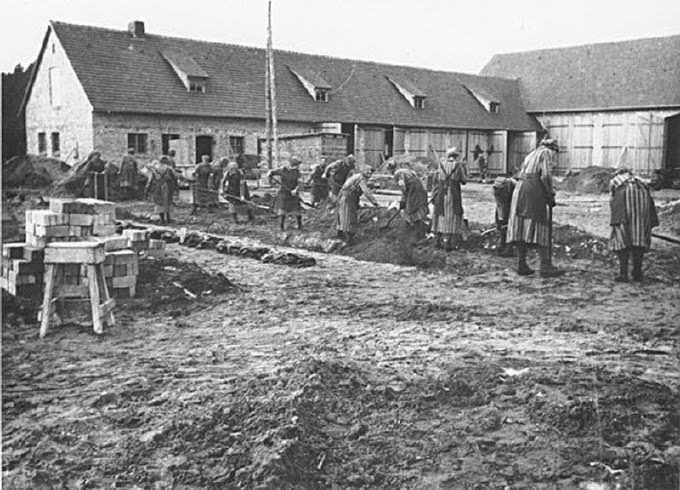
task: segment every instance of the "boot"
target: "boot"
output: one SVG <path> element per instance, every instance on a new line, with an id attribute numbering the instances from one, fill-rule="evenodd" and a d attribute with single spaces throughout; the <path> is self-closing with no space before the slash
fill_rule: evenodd
<path id="1" fill-rule="evenodd" d="M 553 266 L 552 264 L 550 251 L 548 247 L 540 247 L 540 255 L 541 259 L 540 272 L 540 276 L 546 278 L 562 276 L 565 272 Z"/>
<path id="2" fill-rule="evenodd" d="M 444 241 L 445 247 L 445 251 L 448 252 L 453 251 L 452 236 L 451 234 L 448 234 L 445 239 Z"/>
<path id="3" fill-rule="evenodd" d="M 302 218 L 301 216 L 297 216 L 297 229 L 300 230 L 302 229 Z"/>
<path id="4" fill-rule="evenodd" d="M 165 217 L 164 213 L 160 213 L 159 215 L 160 219 L 160 223 L 162 224 L 166 224 Z"/>
<path id="5" fill-rule="evenodd" d="M 280 230 L 283 231 L 285 230 L 285 222 L 286 218 L 285 215 L 282 215 L 280 218 Z"/>
<path id="6" fill-rule="evenodd" d="M 341 239 L 343 239 L 344 236 L 342 231 L 341 230 L 337 230 L 336 238 Z"/>
<path id="7" fill-rule="evenodd" d="M 512 246 L 507 243 L 506 229 L 502 229 L 497 232 L 499 232 L 499 241 L 498 252 L 499 256 L 504 257 L 508 257 L 512 256 Z"/>
<path id="8" fill-rule="evenodd" d="M 619 260 L 620 270 L 619 274 L 614 280 L 617 282 L 628 282 L 629 278 L 628 277 L 628 271 L 629 251 L 628 249 L 624 249 L 616 252 Z"/>
<path id="9" fill-rule="evenodd" d="M 238 216 L 237 213 L 232 213 L 233 220 L 235 224 L 239 224 Z"/>
<path id="10" fill-rule="evenodd" d="M 644 249 L 640 247 L 632 247 L 632 263 L 633 267 L 632 276 L 632 280 L 635 282 L 642 282 L 643 278 L 642 271 L 642 264 L 644 252 Z"/>
<path id="11" fill-rule="evenodd" d="M 170 224 L 171 222 L 170 214 L 169 212 L 165 214 L 166 218 L 166 224 Z"/>
<path id="12" fill-rule="evenodd" d="M 518 254 L 518 264 L 517 273 L 522 276 L 530 275 L 534 273 L 534 271 L 528 267 L 526 262 L 527 250 L 527 245 L 522 242 L 518 242 L 517 246 Z"/>

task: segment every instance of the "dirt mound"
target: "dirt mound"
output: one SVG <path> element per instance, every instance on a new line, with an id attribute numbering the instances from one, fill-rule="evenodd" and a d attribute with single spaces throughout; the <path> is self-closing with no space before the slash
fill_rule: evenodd
<path id="1" fill-rule="evenodd" d="M 152 313 L 162 310 L 171 309 L 177 316 L 187 314 L 190 309 L 200 306 L 208 298 L 234 291 L 239 287 L 222 274 L 210 274 L 197 265 L 192 263 L 180 262 L 175 259 L 164 259 L 162 260 L 140 260 L 140 268 L 137 280 L 137 293 L 135 298 L 126 301 L 127 308 L 146 311 Z"/>
<path id="2" fill-rule="evenodd" d="M 674 234 L 680 236 L 680 202 L 671 205 L 663 208 L 658 211 L 658 215 L 659 221 L 663 228 L 670 230 Z"/>
<path id="3" fill-rule="evenodd" d="M 609 181 L 613 175 L 615 169 L 596 166 L 593 166 L 578 170 L 570 170 L 567 174 L 562 182 L 557 185 L 558 189 L 571 192 L 590 193 L 604 193 L 608 191 Z"/>
<path id="4" fill-rule="evenodd" d="M 53 158 L 34 155 L 12 157 L 3 164 L 2 169 L 3 189 L 20 187 L 35 188 L 42 188 L 50 186 L 54 182 L 60 180 L 66 176 L 70 170 L 70 166 L 60 160 Z"/>
<path id="5" fill-rule="evenodd" d="M 89 161 L 86 159 L 71 167 L 67 174 L 63 175 L 53 183 L 49 190 L 50 195 L 57 197 L 83 197 L 83 193 L 87 178 L 86 165 Z M 106 162 L 105 170 L 108 175 L 109 182 L 108 191 L 108 200 L 113 201 L 119 201 L 125 199 L 120 186 L 120 174 L 119 167 L 115 164 L 110 162 Z M 132 198 L 141 200 L 144 198 L 144 190 L 147 180 L 145 173 L 141 169 L 138 174 L 137 189 L 136 193 Z"/>

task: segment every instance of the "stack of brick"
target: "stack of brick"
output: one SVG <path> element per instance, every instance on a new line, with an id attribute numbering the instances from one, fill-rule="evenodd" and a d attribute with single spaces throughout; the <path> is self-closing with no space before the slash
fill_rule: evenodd
<path id="1" fill-rule="evenodd" d="M 64 242 L 88 240 L 92 237 L 102 237 L 111 235 L 115 233 L 115 203 L 90 199 L 65 199 L 51 198 L 49 210 L 27 210 L 26 215 L 26 241 L 29 245 L 41 248 L 52 242 Z"/>
<path id="2" fill-rule="evenodd" d="M 130 242 L 128 238 L 124 237 L 110 237 L 104 242 L 106 251 L 104 267 L 104 274 L 108 289 L 113 297 L 134 297 L 136 293 L 136 285 L 139 272 L 138 257 L 137 253 L 129 248 Z"/>
<path id="3" fill-rule="evenodd" d="M 11 294 L 16 296 L 35 297 L 39 296 L 42 290 L 44 267 L 43 259 L 45 254 L 41 249 L 27 245 L 23 243 L 8 243 L 2 245 L 2 273 L 0 279 L 0 286 Z"/>
<path id="4" fill-rule="evenodd" d="M 141 230 L 127 229 L 123 231 L 123 236 L 129 240 L 129 244 L 130 248 L 140 255 L 144 256 L 148 254 L 150 239 L 148 230 Z"/>
<path id="5" fill-rule="evenodd" d="M 26 210 L 26 244 L 3 244 L 2 279 L 0 286 L 15 296 L 32 296 L 41 293 L 43 288 L 44 254 L 43 249 L 52 242 L 103 241 L 106 253 L 105 278 L 113 295 L 131 297 L 135 295 L 136 283 L 138 272 L 138 253 L 147 251 L 149 247 L 149 237 L 147 231 L 135 231 L 122 237 L 115 234 L 115 203 L 92 199 L 73 199 L 51 198 L 49 210 Z M 86 269 L 77 265 L 71 268 L 65 267 L 61 284 L 66 285 L 87 285 Z"/>
<path id="6" fill-rule="evenodd" d="M 165 257 L 165 249 L 166 243 L 162 240 L 153 239 L 149 239 L 149 243 L 148 256 L 157 259 L 161 259 Z"/>

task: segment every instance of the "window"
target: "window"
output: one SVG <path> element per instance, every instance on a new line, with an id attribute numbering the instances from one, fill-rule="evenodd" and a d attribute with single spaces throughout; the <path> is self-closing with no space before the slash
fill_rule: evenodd
<path id="1" fill-rule="evenodd" d="M 51 135 L 51 150 L 52 156 L 56 157 L 60 156 L 60 136 L 59 132 L 52 132 Z"/>
<path id="2" fill-rule="evenodd" d="M 133 148 L 137 154 L 146 154 L 147 150 L 147 134 L 143 133 L 128 133 L 128 137 L 127 148 Z"/>
<path id="3" fill-rule="evenodd" d="M 244 137 L 240 136 L 229 136 L 229 143 L 231 151 L 231 156 L 236 156 L 244 154 Z"/>
<path id="4" fill-rule="evenodd" d="M 424 108 L 425 98 L 423 97 L 414 96 L 414 108 L 418 109 L 422 109 Z"/>
<path id="5" fill-rule="evenodd" d="M 495 114 L 499 112 L 499 110 L 500 104 L 495 102 L 490 102 L 489 107 L 489 112 Z"/>
<path id="6" fill-rule="evenodd" d="M 189 92 L 199 92 L 203 93 L 206 92 L 206 80 L 201 78 L 193 77 L 188 77 L 189 87 Z"/>
<path id="7" fill-rule="evenodd" d="M 318 87 L 315 91 L 315 100 L 317 101 L 324 102 L 328 102 L 328 91 L 324 89 L 320 89 Z"/>
<path id="8" fill-rule="evenodd" d="M 161 136 L 162 150 L 162 154 L 167 156 L 170 148 L 170 141 L 175 140 L 179 140 L 181 135 L 177 134 L 162 134 Z"/>
<path id="9" fill-rule="evenodd" d="M 61 102 L 61 92 L 60 77 L 59 68 L 55 67 L 50 68 L 48 73 L 49 77 L 49 88 L 50 102 L 52 107 L 59 107 Z"/>
<path id="10" fill-rule="evenodd" d="M 47 148 L 46 137 L 46 133 L 44 132 L 39 132 L 38 135 L 38 154 L 42 155 L 46 154 Z"/>

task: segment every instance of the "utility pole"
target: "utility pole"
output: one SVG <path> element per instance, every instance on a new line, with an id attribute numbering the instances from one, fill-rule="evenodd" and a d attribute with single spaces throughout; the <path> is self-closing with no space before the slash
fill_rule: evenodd
<path id="1" fill-rule="evenodd" d="M 267 136 L 267 149 L 269 168 L 278 167 L 278 143 L 277 120 L 276 112 L 277 112 L 275 79 L 274 60 L 272 37 L 271 8 L 271 0 L 268 1 L 268 20 L 267 37 L 266 76 L 267 96 L 266 100 L 267 122 L 266 126 Z"/>

